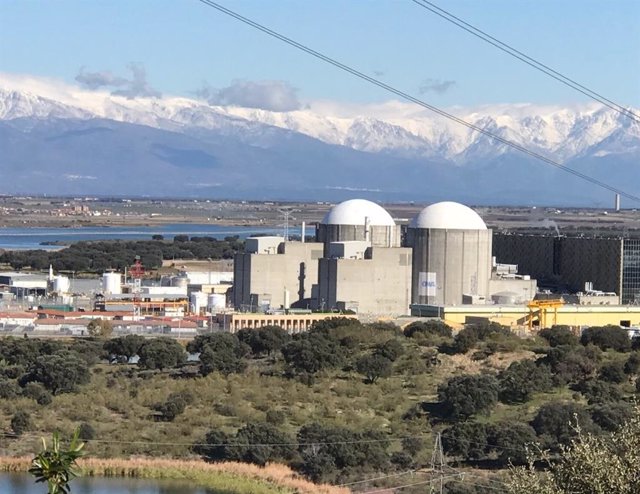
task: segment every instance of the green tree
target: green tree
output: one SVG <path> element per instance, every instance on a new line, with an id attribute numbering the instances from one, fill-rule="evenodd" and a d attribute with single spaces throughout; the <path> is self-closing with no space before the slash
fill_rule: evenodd
<path id="1" fill-rule="evenodd" d="M 397 339 L 393 338 L 375 346 L 374 350 L 374 354 L 385 358 L 392 362 L 394 362 L 400 357 L 404 354 L 404 348 L 402 344 Z"/>
<path id="2" fill-rule="evenodd" d="M 363 356 L 356 361 L 356 370 L 361 374 L 365 376 L 365 383 L 374 384 L 379 378 L 390 376 L 392 371 L 392 362 L 387 358 L 378 354 L 374 354 L 372 355 L 367 355 Z"/>
<path id="3" fill-rule="evenodd" d="M 69 483 L 73 477 L 77 476 L 76 468 L 78 459 L 82 456 L 82 451 L 84 443 L 79 442 L 79 431 L 76 430 L 69 445 L 66 448 L 61 445 L 58 433 L 54 433 L 52 439 L 51 446 L 48 446 L 42 438 L 43 448 L 32 460 L 31 467 L 28 472 L 36 478 L 36 483 L 47 483 L 48 490 L 48 494 L 70 494 L 70 490 Z"/>
<path id="4" fill-rule="evenodd" d="M 640 373 L 640 353 L 636 352 L 631 353 L 624 365 L 624 372 L 629 375 L 636 376 Z"/>
<path id="5" fill-rule="evenodd" d="M 472 421 L 466 421 L 457 423 L 443 431 L 442 436 L 442 442 L 444 451 L 447 455 L 459 457 L 465 460 L 474 459 L 480 459 L 486 457 L 486 448 L 488 444 L 487 431 L 487 425 Z"/>
<path id="6" fill-rule="evenodd" d="M 600 371 L 599 376 L 600 379 L 606 382 L 617 384 L 623 383 L 628 379 L 624 371 L 624 364 L 619 361 L 615 361 L 603 365 Z"/>
<path id="7" fill-rule="evenodd" d="M 104 342 L 104 350 L 108 353 L 110 362 L 129 362 L 131 358 L 137 355 L 145 342 L 145 337 L 138 335 L 125 335 L 127 336 L 113 338 Z"/>
<path id="8" fill-rule="evenodd" d="M 532 393 L 539 391 L 545 391 L 551 388 L 552 378 L 550 371 L 546 365 L 538 365 L 530 360 L 523 360 L 514 362 L 506 369 L 499 374 L 498 378 L 500 386 L 499 399 L 506 403 L 523 403 L 529 400 Z"/>
<path id="9" fill-rule="evenodd" d="M 80 385 L 89 383 L 91 377 L 88 365 L 74 352 L 63 350 L 51 355 L 46 355 L 38 357 L 35 362 L 29 369 L 27 373 L 23 378 L 23 383 L 34 382 L 39 382 L 54 395 L 69 392 L 74 392 L 77 388 Z"/>
<path id="10" fill-rule="evenodd" d="M 536 443 L 537 439 L 534 429 L 529 425 L 525 423 L 514 421 L 502 421 L 494 424 L 489 427 L 487 432 L 489 446 L 489 450 L 494 451 L 501 467 L 506 467 L 511 464 L 514 465 L 524 465 L 527 461 L 527 450 Z"/>
<path id="11" fill-rule="evenodd" d="M 584 345 L 593 344 L 604 350 L 612 349 L 619 352 L 626 352 L 631 350 L 631 342 L 627 330 L 618 326 L 609 325 L 602 327 L 593 327 L 587 328 L 583 331 L 580 342 Z"/>
<path id="12" fill-rule="evenodd" d="M 430 320 L 428 321 L 417 321 L 410 324 L 404 328 L 403 332 L 404 336 L 411 338 L 429 336 L 437 336 L 450 338 L 452 335 L 452 330 L 450 326 L 441 321 Z"/>
<path id="13" fill-rule="evenodd" d="M 99 318 L 97 319 L 92 319 L 87 326 L 87 331 L 90 336 L 95 337 L 106 339 L 110 337 L 113 331 L 113 327 L 111 321 L 104 319 Z"/>
<path id="14" fill-rule="evenodd" d="M 555 325 L 550 328 L 541 329 L 538 335 L 547 340 L 551 347 L 555 347 L 564 345 L 575 346 L 579 343 L 579 339 L 568 326 L 560 325 Z"/>
<path id="15" fill-rule="evenodd" d="M 329 336 L 325 334 L 314 333 L 302 334 L 282 348 L 282 352 L 285 360 L 291 370 L 297 373 L 305 373 L 314 374 L 324 369 L 333 368 L 343 365 L 345 361 L 344 352 L 339 343 Z"/>
<path id="16" fill-rule="evenodd" d="M 205 376 L 213 372 L 219 372 L 225 375 L 242 372 L 246 367 L 245 357 L 249 351 L 249 347 L 240 341 L 236 335 L 228 333 L 214 333 L 208 335 L 199 340 L 197 338 L 192 341 L 188 347 L 190 351 L 199 350 L 200 370 L 201 374 Z"/>
<path id="17" fill-rule="evenodd" d="M 186 353 L 183 347 L 176 341 L 170 338 L 162 337 L 148 340 L 143 344 L 139 351 L 139 358 L 138 365 L 143 368 L 148 369 L 154 369 L 163 370 L 167 368 L 175 367 L 182 364 L 186 361 Z"/>
<path id="18" fill-rule="evenodd" d="M 597 430 L 585 408 L 575 403 L 569 402 L 552 402 L 544 405 L 539 409 L 531 424 L 537 434 L 543 441 L 548 448 L 554 451 L 558 451 L 561 445 L 567 445 L 575 438 L 577 431 L 575 425 L 577 425 L 585 431 L 591 432 Z"/>
<path id="19" fill-rule="evenodd" d="M 482 413 L 488 411 L 498 400 L 499 385 L 497 379 L 491 375 L 486 374 L 484 375 L 466 375 L 454 377 L 450 379 L 444 384 L 438 387 L 438 396 L 442 406 L 444 417 L 450 419 L 455 420 L 466 419 L 477 413 Z"/>
<path id="20" fill-rule="evenodd" d="M 269 355 L 280 350 L 291 338 L 287 332 L 279 326 L 269 325 L 256 329 L 246 329 L 240 330 L 237 334 L 238 339 L 247 345 L 251 348 L 251 353 L 256 356 L 260 356 L 264 354 Z"/>

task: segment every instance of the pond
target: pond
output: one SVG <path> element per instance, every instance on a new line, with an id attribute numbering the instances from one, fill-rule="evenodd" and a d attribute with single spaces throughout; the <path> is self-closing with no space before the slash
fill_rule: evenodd
<path id="1" fill-rule="evenodd" d="M 75 479 L 70 483 L 72 494 L 216 494 L 216 491 L 194 486 L 190 484 L 178 481 L 119 478 L 86 477 Z M 28 474 L 0 473 L 0 494 L 46 494 L 47 490 L 46 485 L 40 484 L 35 484 L 32 476 Z"/>

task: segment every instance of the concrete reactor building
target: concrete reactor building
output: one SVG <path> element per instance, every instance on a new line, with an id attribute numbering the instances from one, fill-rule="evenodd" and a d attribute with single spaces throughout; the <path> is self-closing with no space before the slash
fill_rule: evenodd
<path id="1" fill-rule="evenodd" d="M 411 221 L 407 233 L 406 244 L 413 249 L 412 278 L 412 303 L 417 304 L 444 305 L 458 305 L 464 303 L 477 303 L 486 300 L 489 295 L 489 283 L 492 272 L 492 232 L 476 212 L 464 205 L 453 202 L 440 202 L 426 207 Z"/>
<path id="2" fill-rule="evenodd" d="M 317 289 L 318 275 L 318 260 L 323 256 L 323 247 L 321 243 L 288 242 L 282 237 L 251 237 L 246 239 L 245 252 L 236 254 L 234 260 L 234 275 L 233 304 L 235 308 L 250 311 L 260 308 L 288 309 L 290 306 L 304 308 L 310 307 Z"/>
<path id="3" fill-rule="evenodd" d="M 394 314 L 408 314 L 410 299 L 411 248 L 401 247 L 401 228 L 384 208 L 370 201 L 359 199 L 344 201 L 331 209 L 316 229 L 317 241 L 324 243 L 324 257 L 319 261 L 318 278 L 318 296 L 316 307 L 322 309 L 352 310 L 357 313 Z"/>

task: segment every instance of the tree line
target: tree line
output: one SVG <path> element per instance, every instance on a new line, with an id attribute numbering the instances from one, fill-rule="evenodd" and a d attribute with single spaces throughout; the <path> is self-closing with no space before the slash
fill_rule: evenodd
<path id="1" fill-rule="evenodd" d="M 101 273 L 110 269 L 121 271 L 132 265 L 135 258 L 139 256 L 144 266 L 149 269 L 160 268 L 163 260 L 176 259 L 232 259 L 236 253 L 244 251 L 244 242 L 236 236 L 225 237 L 222 241 L 211 237 L 189 237 L 185 235 L 176 235 L 172 241 L 167 241 L 160 235 L 156 235 L 154 240 L 147 241 L 143 240 L 131 241 L 116 240 L 102 241 L 78 241 L 58 251 L 35 250 L 7 251 L 0 253 L 0 263 L 8 264 L 15 270 L 27 269 L 46 270 L 51 264 L 56 271 Z"/>

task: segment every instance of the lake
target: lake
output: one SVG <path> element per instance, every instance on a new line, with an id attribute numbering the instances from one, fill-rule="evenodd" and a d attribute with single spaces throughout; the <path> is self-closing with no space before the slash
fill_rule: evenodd
<path id="1" fill-rule="evenodd" d="M 162 235 L 167 239 L 171 239 L 177 235 L 202 236 L 209 236 L 220 239 L 229 236 L 238 235 L 241 239 L 254 234 L 282 235 L 284 229 L 269 227 L 226 226 L 206 224 L 167 224 L 151 226 L 123 226 L 64 228 L 28 227 L 0 227 L 0 249 L 10 249 L 14 250 L 37 249 L 53 250 L 61 248 L 55 245 L 40 245 L 44 242 L 72 242 L 86 240 L 150 240 L 153 235 Z M 295 235 L 301 234 L 299 228 L 290 228 L 290 234 Z"/>
<path id="2" fill-rule="evenodd" d="M 75 479 L 70 483 L 72 494 L 216 494 L 216 491 L 193 486 L 189 484 L 176 481 L 121 478 L 86 477 Z M 32 476 L 28 474 L 18 474 L 0 473 L 0 494 L 46 494 L 47 490 L 46 485 L 40 484 L 35 484 Z"/>

